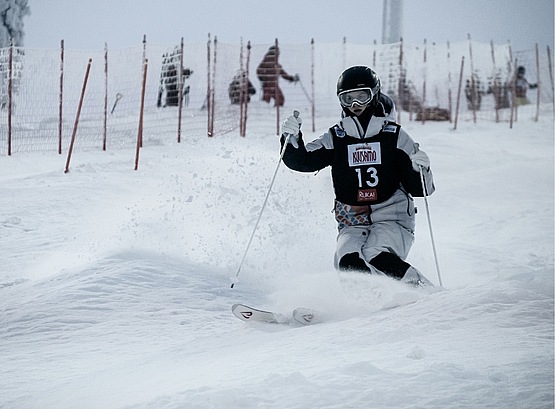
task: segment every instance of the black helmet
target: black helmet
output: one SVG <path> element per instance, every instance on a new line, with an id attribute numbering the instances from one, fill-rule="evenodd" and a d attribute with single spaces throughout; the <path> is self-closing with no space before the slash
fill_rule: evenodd
<path id="1" fill-rule="evenodd" d="M 370 88 L 374 96 L 376 96 L 380 90 L 380 80 L 376 73 L 371 68 L 364 66 L 354 66 L 345 70 L 339 77 L 337 83 L 337 96 L 342 92 L 363 88 Z"/>

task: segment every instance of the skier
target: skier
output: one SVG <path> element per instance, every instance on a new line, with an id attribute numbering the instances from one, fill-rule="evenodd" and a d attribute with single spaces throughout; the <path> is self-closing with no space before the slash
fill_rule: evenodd
<path id="1" fill-rule="evenodd" d="M 278 47 L 274 46 L 270 46 L 257 68 L 257 76 L 261 83 L 262 91 L 262 100 L 266 102 L 270 103 L 271 99 L 275 99 L 275 106 L 283 106 L 285 99 L 282 91 L 279 86 L 279 76 L 290 82 L 296 82 L 300 80 L 298 74 L 294 75 L 291 75 L 286 72 L 278 61 L 280 52 Z"/>
<path id="2" fill-rule="evenodd" d="M 303 172 L 315 172 L 330 165 L 335 195 L 335 216 L 339 230 L 334 265 L 339 271 L 357 271 L 374 274 L 383 274 L 416 286 L 433 285 L 420 272 L 405 261 L 414 240 L 415 220 L 415 209 L 412 196 L 421 196 L 432 193 L 435 189 L 428 156 L 395 121 L 396 112 L 393 100 L 380 91 L 380 80 L 371 68 L 364 66 L 354 66 L 345 70 L 340 76 L 337 83 L 337 95 L 343 110 L 340 121 L 317 139 L 305 145 L 300 128 L 302 121 L 300 117 L 291 116 L 283 122 L 281 140 L 284 164 L 293 170 Z M 426 189 L 424 193 L 420 171 L 423 176 Z M 289 134 L 288 147 L 283 146 Z"/>

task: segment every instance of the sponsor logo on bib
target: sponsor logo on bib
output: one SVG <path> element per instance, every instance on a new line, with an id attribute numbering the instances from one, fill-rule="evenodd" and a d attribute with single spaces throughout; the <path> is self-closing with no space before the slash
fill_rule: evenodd
<path id="1" fill-rule="evenodd" d="M 376 189 L 360 189 L 359 191 L 358 189 L 357 201 L 360 202 L 365 202 L 376 201 L 377 199 L 377 193 Z"/>
<path id="2" fill-rule="evenodd" d="M 381 150 L 379 142 L 375 142 L 371 143 L 364 143 L 349 145 L 348 148 L 348 156 L 349 166 L 352 167 L 381 164 Z"/>

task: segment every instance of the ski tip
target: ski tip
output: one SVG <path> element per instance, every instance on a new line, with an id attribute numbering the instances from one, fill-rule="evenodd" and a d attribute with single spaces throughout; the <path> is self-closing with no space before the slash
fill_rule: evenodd
<path id="1" fill-rule="evenodd" d="M 248 321 L 253 315 L 253 310 L 249 307 L 242 304 L 233 304 L 231 308 L 232 313 L 238 318 L 244 321 Z"/>
<path id="2" fill-rule="evenodd" d="M 294 310 L 292 315 L 295 321 L 300 324 L 305 325 L 310 325 L 320 323 L 322 322 L 321 314 L 316 311 L 312 309 L 300 307 Z"/>
<path id="3" fill-rule="evenodd" d="M 247 321 L 269 323 L 284 323 L 286 321 L 282 315 L 268 311 L 258 309 L 242 304 L 233 304 L 231 309 L 233 314 L 238 318 L 243 321 Z"/>

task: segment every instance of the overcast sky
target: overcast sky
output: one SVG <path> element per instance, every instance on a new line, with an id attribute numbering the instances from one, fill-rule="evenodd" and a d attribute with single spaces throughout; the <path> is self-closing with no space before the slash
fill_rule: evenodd
<path id="1" fill-rule="evenodd" d="M 346 37 L 349 42 L 358 43 L 381 42 L 383 0 L 196 0 L 29 0 L 31 15 L 24 19 L 24 46 L 30 48 L 58 48 L 63 38 L 66 48 L 89 50 L 103 49 L 105 41 L 110 48 L 121 48 L 140 44 L 145 33 L 149 42 L 161 44 L 176 44 L 183 36 L 185 43 L 206 43 L 208 33 L 217 36 L 220 42 L 239 43 L 241 38 L 254 44 L 268 44 L 278 38 L 281 43 L 308 43 L 312 37 L 317 42 L 337 42 Z M 404 0 L 403 37 L 408 44 L 419 44 L 425 40 L 438 43 L 466 41 L 469 33 L 475 41 L 505 44 L 510 40 L 515 50 L 532 49 L 537 42 L 543 51 L 549 45 L 553 51 L 554 35 L 554 0 Z"/>

